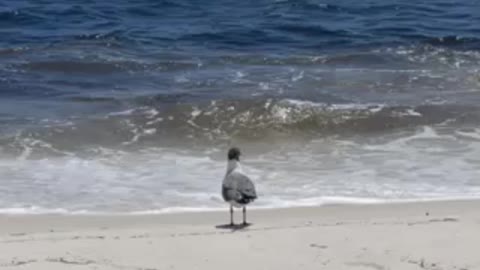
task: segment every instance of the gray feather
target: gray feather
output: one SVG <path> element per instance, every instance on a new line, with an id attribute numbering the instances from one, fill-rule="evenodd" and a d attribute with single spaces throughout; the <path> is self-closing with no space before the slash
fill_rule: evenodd
<path id="1" fill-rule="evenodd" d="M 226 176 L 223 182 L 222 189 L 222 195 L 225 201 L 234 201 L 241 204 L 247 204 L 256 199 L 257 197 L 255 187 L 252 181 L 248 177 L 241 173 L 234 171 Z"/>

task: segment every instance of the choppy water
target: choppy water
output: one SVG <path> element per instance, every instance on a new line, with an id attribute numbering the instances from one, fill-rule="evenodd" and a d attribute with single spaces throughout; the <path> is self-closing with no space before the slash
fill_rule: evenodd
<path id="1" fill-rule="evenodd" d="M 0 1 L 0 212 L 59 212 L 159 212 L 223 208 L 219 190 L 225 167 L 225 151 L 234 144 L 243 149 L 245 169 L 257 183 L 260 198 L 255 205 L 259 207 L 278 207 L 332 203 L 359 203 L 480 197 L 480 93 L 480 1 L 356 1 L 274 0 L 240 1 L 63 1 Z"/>

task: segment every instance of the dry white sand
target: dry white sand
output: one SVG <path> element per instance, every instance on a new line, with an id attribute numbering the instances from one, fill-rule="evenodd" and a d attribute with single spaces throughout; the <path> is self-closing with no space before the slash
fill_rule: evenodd
<path id="1" fill-rule="evenodd" d="M 194 213 L 151 216 L 0 216 L 0 269 L 123 269 L 127 270 L 180 269 L 239 269 L 370 269 L 374 270 L 389 269 L 470 269 L 480 269 L 480 201 L 443 202 L 360 206 L 330 206 L 324 207 L 250 211 L 249 220 L 255 224 L 247 228 L 234 230 L 215 227 L 229 220 L 228 212 Z"/>

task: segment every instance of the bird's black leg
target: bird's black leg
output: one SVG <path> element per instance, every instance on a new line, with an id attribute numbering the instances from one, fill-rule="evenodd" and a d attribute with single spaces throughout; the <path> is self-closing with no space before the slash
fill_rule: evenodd
<path id="1" fill-rule="evenodd" d="M 230 225 L 233 226 L 234 226 L 234 225 L 233 212 L 234 214 L 233 206 L 230 205 Z"/>
<path id="2" fill-rule="evenodd" d="M 246 216 L 246 208 L 244 205 L 243 210 L 243 225 L 247 225 Z"/>

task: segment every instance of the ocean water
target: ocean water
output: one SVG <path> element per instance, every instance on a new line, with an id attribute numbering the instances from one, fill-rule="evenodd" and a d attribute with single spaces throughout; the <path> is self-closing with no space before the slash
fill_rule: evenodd
<path id="1" fill-rule="evenodd" d="M 201 1 L 192 0 L 160 1 L 113 1 L 20 0 L 0 2 L 0 213 L 155 213 L 221 209 L 225 207 L 220 197 L 220 185 L 225 172 L 226 152 L 232 144 L 242 148 L 244 169 L 256 183 L 259 196 L 253 207 L 282 207 L 339 203 L 381 203 L 405 201 L 480 198 L 480 2 L 476 1 L 313 0 Z"/>

